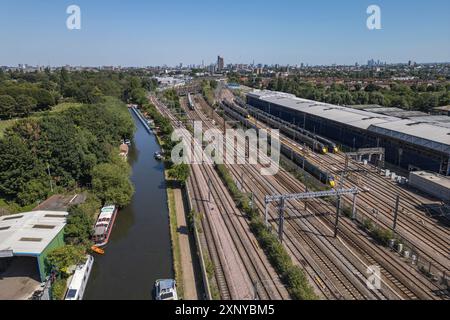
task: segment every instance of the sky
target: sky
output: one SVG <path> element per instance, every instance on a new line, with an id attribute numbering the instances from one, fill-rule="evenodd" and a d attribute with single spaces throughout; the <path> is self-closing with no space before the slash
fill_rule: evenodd
<path id="1" fill-rule="evenodd" d="M 193 64 L 208 64 L 216 61 L 218 55 L 225 57 L 225 64 L 229 63 L 298 64 L 320 65 L 366 63 L 371 58 L 391 63 L 412 61 L 421 62 L 450 62 L 450 0 L 291 0 L 81 0 L 0 0 L 0 65 L 14 66 L 20 63 L 34 65 L 74 65 L 93 66 L 108 65 L 135 66 Z M 66 12 L 68 5 L 78 5 L 81 10 L 81 30 L 68 30 L 65 22 L 69 16 Z M 366 9 L 373 3 L 381 8 L 381 30 L 369 30 L 366 23 L 368 16 Z"/>

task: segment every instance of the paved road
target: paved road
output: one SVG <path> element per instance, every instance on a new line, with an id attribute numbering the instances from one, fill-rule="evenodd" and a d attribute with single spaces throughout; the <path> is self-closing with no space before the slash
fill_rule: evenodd
<path id="1" fill-rule="evenodd" d="M 184 300 L 198 300 L 198 294 L 196 286 L 191 247 L 188 228 L 186 220 L 186 211 L 184 206 L 182 194 L 180 189 L 173 189 L 176 206 L 177 222 L 177 228 L 180 250 L 182 270 L 183 281 L 184 289 Z"/>

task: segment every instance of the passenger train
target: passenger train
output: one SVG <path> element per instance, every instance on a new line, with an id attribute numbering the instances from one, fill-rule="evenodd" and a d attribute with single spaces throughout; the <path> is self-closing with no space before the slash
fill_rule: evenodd
<path id="1" fill-rule="evenodd" d="M 324 184 L 334 188 L 336 184 L 335 181 L 334 176 L 322 170 L 311 163 L 301 155 L 293 150 L 285 144 L 281 144 L 281 151 L 290 158 L 292 162 L 293 162 Z M 229 115 L 234 118 L 242 121 L 247 127 L 257 129 L 256 125 L 254 123 L 253 118 L 246 109 L 236 105 L 232 105 L 228 102 L 224 101 L 221 104 L 222 109 Z M 320 152 L 320 148 L 325 148 L 321 152 L 326 152 L 328 150 L 326 146 L 308 136 L 304 135 L 300 137 L 300 133 L 296 133 L 296 137 L 303 140 L 309 147 L 313 146 L 313 149 Z"/>
<path id="2" fill-rule="evenodd" d="M 188 103 L 189 109 L 193 110 L 195 109 L 195 105 L 193 101 L 192 97 L 190 93 L 188 93 Z"/>

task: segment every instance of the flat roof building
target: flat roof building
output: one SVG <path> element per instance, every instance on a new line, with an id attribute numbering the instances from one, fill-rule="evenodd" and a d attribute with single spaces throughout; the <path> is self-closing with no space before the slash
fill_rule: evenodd
<path id="1" fill-rule="evenodd" d="M 10 215 L 0 217 L 0 259 L 4 258 L 19 257 L 35 257 L 37 262 L 39 274 L 42 281 L 44 280 L 50 271 L 50 266 L 47 265 L 46 258 L 49 252 L 64 245 L 64 228 L 66 224 L 67 212 L 57 211 L 34 211 L 30 212 Z"/>

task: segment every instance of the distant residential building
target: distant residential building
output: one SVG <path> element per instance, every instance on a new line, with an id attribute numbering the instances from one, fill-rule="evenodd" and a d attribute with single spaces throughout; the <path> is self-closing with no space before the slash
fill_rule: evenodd
<path id="1" fill-rule="evenodd" d="M 209 67 L 209 72 L 210 74 L 214 74 L 215 72 L 215 68 L 217 67 L 213 64 L 212 63 Z"/>

